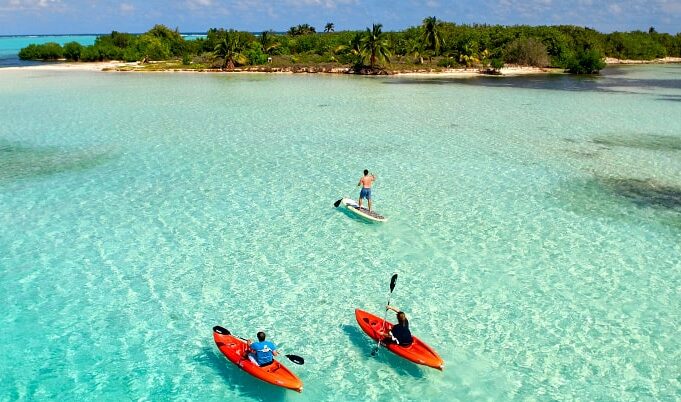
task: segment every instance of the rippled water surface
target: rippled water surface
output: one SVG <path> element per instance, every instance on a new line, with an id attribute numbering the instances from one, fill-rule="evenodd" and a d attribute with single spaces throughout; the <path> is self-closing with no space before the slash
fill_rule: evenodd
<path id="1" fill-rule="evenodd" d="M 327 400 L 678 400 L 681 396 L 681 96 L 679 66 L 608 69 L 601 78 L 547 77 L 453 80 L 297 75 L 122 74 L 73 72 L 4 71 L 0 73 L 0 317 L 0 400 Z M 212 342 L 211 327 L 218 324 L 251 339 L 262 328 L 289 353 L 305 356 L 305 366 L 288 365 L 306 384 L 301 395 L 258 382 L 226 361 Z M 447 363 L 444 372 L 421 368 L 384 351 L 371 358 L 372 345 L 354 321 L 354 307 L 381 313 L 392 272 L 400 274 L 391 302 L 407 312 L 413 332 L 436 349 Z M 367 224 L 333 208 L 333 201 L 351 194 L 363 168 L 377 173 L 374 208 L 389 218 L 386 224 Z"/>

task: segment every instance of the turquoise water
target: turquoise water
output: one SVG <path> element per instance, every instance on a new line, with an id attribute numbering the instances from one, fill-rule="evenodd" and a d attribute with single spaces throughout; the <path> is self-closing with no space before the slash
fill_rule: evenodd
<path id="1" fill-rule="evenodd" d="M 31 44 L 42 44 L 50 42 L 55 42 L 63 45 L 66 43 L 75 41 L 83 45 L 93 45 L 98 35 L 28 35 L 24 36 L 0 36 L 0 67 L 20 66 L 40 64 L 36 62 L 21 60 L 18 58 L 18 54 L 21 49 Z M 201 34 L 193 34 L 189 33 L 182 36 L 188 40 L 205 37 L 207 35 Z"/>
<path id="2" fill-rule="evenodd" d="M 93 45 L 98 35 L 65 35 L 43 36 L 32 36 L 0 36 L 0 67 L 16 66 L 36 64 L 36 62 L 28 61 L 23 61 L 18 58 L 18 54 L 21 49 L 31 44 L 42 44 L 50 42 L 55 42 L 63 45 L 66 43 L 74 41 L 84 45 Z"/>
<path id="3" fill-rule="evenodd" d="M 25 71 L 0 71 L 0 288 L 3 310 L 0 320 L 0 400 L 324 400 L 678 400 L 681 396 L 681 111 L 680 66 L 612 68 L 599 78 L 543 77 L 508 79 L 443 80 L 303 75 L 129 74 Z M 288 365 L 306 384 L 302 395 L 260 383 L 230 364 L 215 347 L 210 331 L 215 324 L 252 339 L 261 328 L 288 353 L 304 356 L 305 366 Z M 353 308 L 382 312 L 392 272 L 400 274 L 391 302 L 407 312 L 413 332 L 436 349 L 447 363 L 444 372 L 421 368 L 384 352 L 371 358 L 371 343 L 354 322 Z M 385 224 L 366 224 L 332 207 L 333 201 L 352 192 L 363 168 L 376 172 L 375 209 L 391 219 Z"/>

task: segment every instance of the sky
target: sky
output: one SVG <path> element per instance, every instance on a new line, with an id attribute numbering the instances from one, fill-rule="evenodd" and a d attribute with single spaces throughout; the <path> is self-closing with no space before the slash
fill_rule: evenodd
<path id="1" fill-rule="evenodd" d="M 114 30 L 133 33 L 144 32 L 158 23 L 187 32 L 204 32 L 213 27 L 230 28 L 255 32 L 266 30 L 285 31 L 291 26 L 307 23 L 322 31 L 326 23 L 333 22 L 336 30 L 352 30 L 363 29 L 373 23 L 382 23 L 384 31 L 399 30 L 418 25 L 426 16 L 435 16 L 441 20 L 462 24 L 466 23 L 550 25 L 565 24 L 590 27 L 602 32 L 646 30 L 652 25 L 658 32 L 681 33 L 681 0 L 412 0 L 122 0 L 0 0 L 0 35 L 91 33 L 108 33 Z"/>

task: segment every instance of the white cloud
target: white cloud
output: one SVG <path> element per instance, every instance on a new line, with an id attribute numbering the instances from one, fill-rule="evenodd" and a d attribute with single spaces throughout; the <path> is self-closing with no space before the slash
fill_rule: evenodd
<path id="1" fill-rule="evenodd" d="M 622 7 L 618 4 L 611 4 L 608 6 L 608 10 L 613 14 L 618 15 L 622 13 Z"/>
<path id="2" fill-rule="evenodd" d="M 135 6 L 131 4 L 127 3 L 121 3 L 119 7 L 120 11 L 123 13 L 131 13 L 131 12 L 135 11 Z"/>
<path id="3" fill-rule="evenodd" d="M 53 6 L 58 6 L 61 4 L 61 0 L 9 0 L 5 2 L 0 2 L 0 10 L 14 11 L 27 10 L 38 9 L 42 9 L 47 8 Z"/>
<path id="4" fill-rule="evenodd" d="M 660 7 L 665 13 L 677 15 L 681 15 L 681 1 L 679 0 L 659 0 L 659 5 Z"/>
<path id="5" fill-rule="evenodd" d="M 340 6 L 352 4 L 358 4 L 358 0 L 288 0 L 284 1 L 290 6 L 299 7 L 307 7 L 322 6 L 326 8 L 335 8 L 340 5 Z"/>
<path id="6" fill-rule="evenodd" d="M 203 8 L 210 7 L 214 5 L 214 0 L 186 0 L 186 5 L 191 9 Z"/>

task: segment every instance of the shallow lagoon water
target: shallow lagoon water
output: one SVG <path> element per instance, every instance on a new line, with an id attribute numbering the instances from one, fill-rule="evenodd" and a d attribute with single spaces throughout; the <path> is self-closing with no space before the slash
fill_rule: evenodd
<path id="1" fill-rule="evenodd" d="M 681 205 L 681 110 L 678 65 L 608 69 L 601 78 L 547 77 L 454 80 L 298 75 L 115 74 L 79 72 L 1 71 L 0 75 L 0 293 L 4 310 L 0 318 L 0 400 L 150 399 L 235 400 L 515 400 L 538 399 L 628 400 L 681 398 Z M 211 327 L 218 324 L 249 338 L 262 328 L 287 351 L 305 357 L 305 366 L 289 365 L 306 384 L 302 395 L 262 384 L 226 361 L 212 342 Z M 354 307 L 380 313 L 393 271 L 400 274 L 391 302 L 408 312 L 413 332 L 439 351 L 447 364 L 444 372 L 421 368 L 384 352 L 371 358 L 371 343 L 354 322 Z M 352 192 L 363 168 L 376 172 L 375 208 L 391 220 L 384 225 L 367 224 L 331 207 L 335 200 Z"/>

